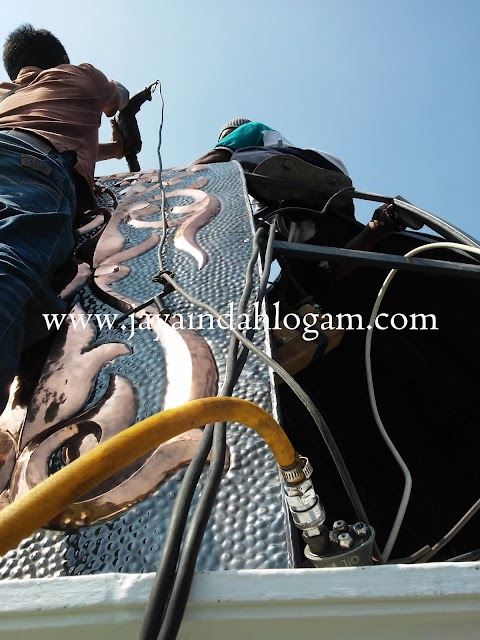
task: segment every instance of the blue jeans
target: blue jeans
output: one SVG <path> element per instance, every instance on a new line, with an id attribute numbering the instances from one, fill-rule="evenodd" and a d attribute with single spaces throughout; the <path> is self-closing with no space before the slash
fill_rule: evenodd
<path id="1" fill-rule="evenodd" d="M 74 160 L 71 154 L 60 154 L 53 150 L 47 155 L 0 130 L 0 415 L 8 399 L 9 389 L 17 370 L 22 350 L 38 338 L 44 337 L 47 333 L 42 313 L 61 313 L 65 311 L 65 303 L 58 298 L 50 288 L 53 272 L 67 260 L 74 247 L 74 241 L 72 228 L 75 210 L 75 193 L 71 175 Z"/>

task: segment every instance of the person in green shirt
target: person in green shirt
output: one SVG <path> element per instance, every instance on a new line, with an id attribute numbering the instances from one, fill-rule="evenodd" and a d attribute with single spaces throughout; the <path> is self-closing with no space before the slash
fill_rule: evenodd
<path id="1" fill-rule="evenodd" d="M 289 155 L 297 157 L 315 166 L 328 170 L 339 171 L 348 177 L 348 171 L 340 159 L 325 152 L 314 149 L 303 149 L 295 146 L 280 133 L 269 126 L 257 121 L 251 121 L 245 118 L 236 118 L 223 125 L 217 143 L 213 149 L 200 157 L 193 164 L 197 164 L 238 160 L 245 170 L 252 171 L 263 160 L 274 155 Z"/>

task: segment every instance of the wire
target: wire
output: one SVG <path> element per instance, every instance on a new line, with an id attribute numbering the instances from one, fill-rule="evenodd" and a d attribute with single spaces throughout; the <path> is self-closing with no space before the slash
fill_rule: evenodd
<path id="1" fill-rule="evenodd" d="M 169 598 L 174 579 L 183 536 L 193 498 L 202 472 L 212 445 L 213 437 L 213 425 L 209 424 L 204 427 L 201 439 L 187 468 L 174 504 L 164 542 L 163 551 L 152 587 L 150 592 L 139 638 L 143 640 L 153 640 L 157 637 L 160 627 L 163 613 Z M 163 270 L 162 252 L 167 238 L 168 228 L 165 207 L 166 197 L 162 174 L 163 164 L 161 151 L 164 116 L 164 101 L 161 84 L 159 83 L 159 93 L 161 102 L 157 152 L 159 166 L 157 175 L 161 194 L 160 208 L 163 225 L 163 231 L 157 252 L 160 269 Z M 162 611 L 162 615 L 157 614 Z"/>
<path id="2" fill-rule="evenodd" d="M 176 499 L 165 541 L 163 554 L 149 598 L 140 636 L 140 640 L 154 640 L 160 632 L 164 634 L 164 624 L 170 627 L 176 621 L 180 624 L 188 595 L 199 549 L 217 492 L 218 486 L 222 476 L 226 448 L 225 423 L 205 426 L 200 444 L 187 470 Z M 252 254 L 245 273 L 245 283 L 238 307 L 238 314 L 243 313 L 251 293 L 253 285 L 253 272 L 257 260 L 262 238 L 266 232 L 260 228 L 253 238 Z M 209 474 L 193 516 L 179 562 L 179 552 L 188 515 L 199 478 L 214 439 Z M 235 381 L 236 365 L 235 361 L 237 340 L 230 341 L 226 364 L 225 380 L 219 395 L 231 395 Z M 163 264 L 159 255 L 159 264 L 163 270 Z M 161 212 L 165 219 L 164 208 Z"/>
<path id="3" fill-rule="evenodd" d="M 265 215 L 263 210 L 255 214 L 255 218 L 261 218 L 267 220 L 273 216 L 291 215 L 296 213 L 299 215 L 310 213 L 312 218 L 316 218 L 326 214 L 334 199 L 341 194 L 348 192 L 354 192 L 354 187 L 344 187 L 333 194 L 327 201 L 322 210 L 314 209 L 310 207 L 290 206 L 283 207 L 272 210 L 268 210 Z M 347 216 L 350 221 L 352 216 Z M 354 196 L 352 193 L 352 200 Z"/>
<path id="4" fill-rule="evenodd" d="M 165 610 L 168 604 L 174 582 L 181 544 L 193 498 L 213 441 L 214 425 L 208 424 L 204 429 L 198 446 L 185 474 L 175 501 L 165 539 L 163 552 L 149 597 L 140 635 L 140 640 L 154 640 L 159 632 Z M 160 208 L 163 225 L 162 237 L 158 247 L 157 254 L 160 271 L 164 270 L 162 255 L 168 232 L 168 224 L 165 208 L 166 197 L 162 174 L 163 165 L 161 152 L 162 134 L 164 118 L 164 102 L 160 83 L 159 90 L 161 101 L 161 112 L 157 152 L 159 164 L 158 178 L 161 194 Z"/>
<path id="5" fill-rule="evenodd" d="M 394 269 L 390 271 L 381 287 L 374 305 L 368 324 L 365 348 L 365 361 L 368 390 L 373 413 L 377 426 L 383 438 L 402 471 L 405 481 L 401 501 L 393 525 L 382 554 L 384 562 L 388 560 L 399 533 L 409 501 L 412 485 L 412 479 L 408 468 L 390 438 L 381 420 L 376 402 L 372 373 L 371 360 L 371 347 L 372 335 L 378 313 L 379 308 L 388 287 L 398 270 Z M 444 248 L 456 249 L 480 255 L 480 248 L 472 247 L 458 243 L 443 241 L 420 246 L 406 253 L 404 257 L 411 257 L 428 250 Z"/>
<path id="6" fill-rule="evenodd" d="M 225 423 L 216 423 L 213 429 L 213 441 L 212 456 L 209 472 L 199 500 L 190 523 L 171 589 L 161 608 L 157 608 L 158 613 L 164 610 L 163 618 L 157 619 L 155 626 L 158 628 L 158 635 L 150 637 L 171 638 L 175 637 L 182 619 L 194 574 L 194 569 L 205 531 L 215 500 L 223 473 L 226 448 L 226 436 Z M 253 286 L 253 271 L 257 261 L 259 250 L 259 242 L 265 234 L 264 229 L 259 229 L 254 237 L 252 254 L 246 269 L 244 288 L 237 308 L 237 318 L 244 312 L 249 300 Z M 237 366 L 236 357 L 238 340 L 232 336 L 229 346 L 226 363 L 225 379 L 219 395 L 230 395 L 241 371 Z M 212 429 L 209 424 L 209 434 Z"/>
<path id="7" fill-rule="evenodd" d="M 426 554 L 432 548 L 428 545 L 426 545 L 414 553 L 406 557 L 393 560 L 389 560 L 386 564 L 409 564 L 414 563 Z"/>
<path id="8" fill-rule="evenodd" d="M 341 454 L 329 429 L 320 413 L 310 398 L 295 380 L 276 362 L 234 328 L 229 326 L 227 322 L 215 308 L 196 299 L 180 287 L 169 275 L 165 274 L 165 280 L 189 301 L 203 309 L 212 315 L 242 343 L 268 365 L 292 390 L 305 406 L 315 422 L 331 454 L 349 496 L 358 518 L 368 524 L 367 516 Z"/>
<path id="9" fill-rule="evenodd" d="M 168 604 L 158 636 L 158 640 L 171 640 L 176 637 L 187 602 L 199 550 L 217 494 L 218 489 L 223 473 L 226 449 L 225 431 L 218 427 L 225 423 L 216 423 L 214 430 L 214 445 L 212 449 L 212 457 L 209 473 L 202 491 L 201 499 L 196 507 L 185 538 L 183 551 L 178 565 L 177 572 Z"/>
<path id="10" fill-rule="evenodd" d="M 270 271 L 273 258 L 273 249 L 275 237 L 276 225 L 276 218 L 274 218 L 270 226 L 266 250 L 264 259 L 263 272 L 260 281 L 256 299 L 256 304 L 261 305 L 266 295 Z M 242 344 L 240 352 L 238 355 L 236 369 L 237 367 L 235 382 L 237 381 L 243 367 L 249 354 L 249 350 L 246 346 Z M 255 331 L 255 327 L 253 326 L 247 330 L 245 335 L 248 340 L 251 340 Z M 232 336 L 237 346 L 239 342 Z M 250 321 L 246 324 L 250 327 Z"/>
<path id="11" fill-rule="evenodd" d="M 422 557 L 415 562 L 427 562 L 452 540 L 455 536 L 468 522 L 478 511 L 480 508 L 480 497 L 472 506 L 447 534 L 446 534 Z"/>
<path id="12" fill-rule="evenodd" d="M 163 266 L 161 256 L 167 236 L 167 221 L 165 211 L 165 202 L 166 198 L 162 175 L 163 165 L 161 152 L 162 136 L 164 117 L 164 99 L 163 97 L 161 83 L 159 82 L 158 86 L 161 103 L 160 116 L 160 121 L 158 139 L 157 153 L 159 164 L 158 175 L 157 173 L 161 196 L 161 201 L 160 206 L 163 225 L 163 231 L 161 240 L 158 247 L 158 254 L 160 267 L 163 271 Z"/>
<path id="13" fill-rule="evenodd" d="M 159 132 L 158 137 L 157 154 L 159 162 L 158 178 L 160 183 L 162 184 L 162 178 L 161 174 L 163 169 L 162 157 L 161 153 L 162 135 L 164 119 L 164 98 L 163 98 L 161 82 L 159 80 L 158 85 L 160 98 L 161 102 Z"/>
<path id="14" fill-rule="evenodd" d="M 448 558 L 447 562 L 459 562 L 476 561 L 480 560 L 480 549 L 478 549 L 449 559 Z"/>
<path id="15" fill-rule="evenodd" d="M 369 320 L 365 346 L 365 362 L 368 390 L 371 406 L 375 421 L 382 437 L 397 463 L 400 467 L 404 476 L 404 488 L 400 505 L 392 528 L 382 554 L 384 562 L 388 560 L 398 535 L 399 530 L 402 524 L 411 493 L 412 481 L 410 471 L 395 447 L 386 430 L 381 419 L 377 406 L 373 382 L 371 360 L 371 345 L 373 329 L 380 305 L 388 286 L 396 271 L 392 270 L 388 275 L 383 284 L 378 295 Z"/>
<path id="16" fill-rule="evenodd" d="M 188 466 L 175 501 L 164 542 L 162 555 L 151 590 L 143 620 L 139 640 L 155 640 L 159 633 L 162 618 L 160 614 L 164 610 L 170 596 L 172 585 L 174 579 L 181 545 L 191 503 L 208 455 L 212 445 L 213 435 L 213 425 L 209 424 L 205 428 L 194 455 Z"/>
<path id="17" fill-rule="evenodd" d="M 179 629 L 185 608 L 194 574 L 196 562 L 222 477 L 226 450 L 226 423 L 216 423 L 214 429 L 212 455 L 208 477 L 202 490 L 200 498 L 193 515 L 186 535 L 181 556 L 178 563 L 177 572 L 170 596 L 161 625 L 158 638 L 168 640 L 175 637 Z M 238 341 L 235 337 L 231 336 L 226 362 L 225 379 L 219 395 L 230 395 L 245 363 L 246 357 L 240 364 L 236 358 Z M 265 234 L 264 229 L 259 229 L 254 237 L 254 244 L 251 257 L 247 266 L 245 277 L 245 285 L 237 309 L 237 318 L 244 313 L 251 295 L 253 284 L 253 272 L 257 261 L 259 250 L 259 242 Z M 259 294 L 261 294 L 263 276 L 259 286 Z"/>
<path id="18" fill-rule="evenodd" d="M 332 202 L 337 196 L 343 193 L 355 191 L 353 186 L 348 186 L 350 187 L 345 187 L 341 189 L 332 195 L 328 200 L 319 215 L 322 215 L 326 213 Z"/>

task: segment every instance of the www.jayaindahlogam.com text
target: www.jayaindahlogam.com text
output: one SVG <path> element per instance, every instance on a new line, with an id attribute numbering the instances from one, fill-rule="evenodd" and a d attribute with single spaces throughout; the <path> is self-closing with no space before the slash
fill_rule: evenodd
<path id="1" fill-rule="evenodd" d="M 250 313 L 243 313 L 236 317 L 235 303 L 230 302 L 226 313 L 221 314 L 219 318 L 209 313 L 168 314 L 144 314 L 140 319 L 131 314 L 118 325 L 117 320 L 122 315 L 109 313 L 92 313 L 42 314 L 48 330 L 59 329 L 65 324 L 69 324 L 75 330 L 86 330 L 93 323 L 98 329 L 112 330 L 118 328 L 130 339 L 137 331 L 154 330 L 156 323 L 163 323 L 167 321 L 173 329 L 187 329 L 199 331 L 217 328 L 226 329 L 236 329 L 240 331 L 251 329 L 264 329 L 268 330 L 284 328 L 301 332 L 305 341 L 312 341 L 318 338 L 320 331 L 337 330 L 370 330 L 374 328 L 381 331 L 386 329 L 423 331 L 430 330 L 438 330 L 437 322 L 435 314 L 415 313 L 408 314 L 396 313 L 392 315 L 385 313 L 378 313 L 372 326 L 359 314 L 340 313 L 336 314 L 311 312 L 301 316 L 294 313 L 281 314 L 278 302 L 272 304 L 273 312 L 268 316 L 260 307 L 259 303 L 255 302 Z"/>

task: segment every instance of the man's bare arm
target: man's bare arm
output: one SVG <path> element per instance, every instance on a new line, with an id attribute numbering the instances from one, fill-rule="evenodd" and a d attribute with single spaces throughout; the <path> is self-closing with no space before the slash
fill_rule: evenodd
<path id="1" fill-rule="evenodd" d="M 111 122 L 112 128 L 112 134 L 111 141 L 107 143 L 100 143 L 99 146 L 97 156 L 97 161 L 106 160 L 115 158 L 120 159 L 124 157 L 124 144 L 122 136 L 116 123 L 112 118 Z"/>
<path id="2" fill-rule="evenodd" d="M 404 228 L 393 215 L 393 205 L 388 205 L 384 204 L 376 210 L 372 219 L 363 229 L 362 231 L 345 245 L 346 249 L 369 251 L 374 250 L 379 243 L 393 232 L 402 230 Z M 345 263 L 335 266 L 334 271 L 335 279 L 340 279 L 352 273 L 357 267 L 352 263 Z"/>
<path id="3" fill-rule="evenodd" d="M 190 163 L 191 165 L 196 164 L 203 164 L 221 162 L 227 162 L 231 160 L 232 152 L 230 149 L 224 148 L 215 148 L 210 151 L 204 154 L 194 161 Z"/>

